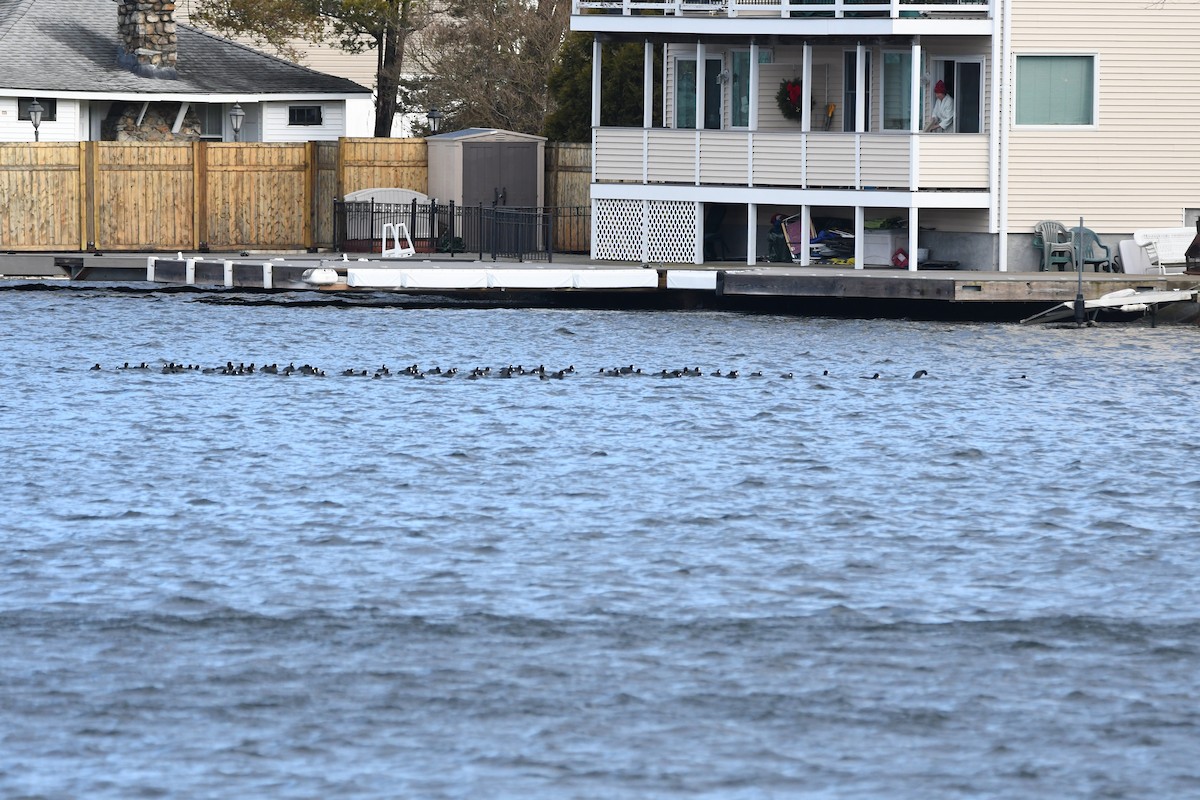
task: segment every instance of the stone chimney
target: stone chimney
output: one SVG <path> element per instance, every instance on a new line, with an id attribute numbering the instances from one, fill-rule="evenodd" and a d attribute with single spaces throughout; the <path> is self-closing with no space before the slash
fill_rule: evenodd
<path id="1" fill-rule="evenodd" d="M 118 0 L 118 29 L 120 40 L 118 51 L 118 64 L 137 74 L 146 77 L 169 79 L 176 79 L 177 41 L 176 24 L 174 20 L 175 3 L 171 0 Z"/>

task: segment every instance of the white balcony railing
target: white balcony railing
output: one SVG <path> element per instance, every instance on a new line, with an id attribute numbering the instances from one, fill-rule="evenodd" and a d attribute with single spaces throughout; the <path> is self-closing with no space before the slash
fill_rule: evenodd
<path id="1" fill-rule="evenodd" d="M 601 128 L 595 130 L 595 178 L 600 183 L 632 183 L 718 186 L 794 187 L 815 189 L 988 190 L 989 186 L 989 143 L 986 134 L 950 134 L 791 132 L 767 131 L 762 132 L 673 129 Z"/>
<path id="2" fill-rule="evenodd" d="M 655 15 L 674 16 L 697 15 L 739 17 L 858 18 L 862 17 L 901 18 L 944 17 L 991 18 L 993 0 L 573 0 L 573 14 L 602 13 L 628 15 Z"/>

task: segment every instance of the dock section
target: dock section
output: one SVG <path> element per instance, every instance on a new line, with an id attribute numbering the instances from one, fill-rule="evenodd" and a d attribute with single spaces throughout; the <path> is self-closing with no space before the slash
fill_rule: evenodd
<path id="1" fill-rule="evenodd" d="M 302 291 L 391 296 L 395 302 L 459 306 L 464 304 L 538 307 L 644 308 L 737 310 L 833 316 L 1017 321 L 1036 315 L 1057 304 L 1075 300 L 1080 291 L 1088 302 L 1120 291 L 1167 292 L 1200 288 L 1200 275 L 1095 273 L 1051 272 L 1006 272 L 957 270 L 845 269 L 826 266 L 799 267 L 778 265 L 728 268 L 625 264 L 592 261 L 584 257 L 541 264 L 435 259 L 332 258 L 315 255 L 232 257 L 201 254 L 103 256 L 98 254 L 53 257 L 59 276 L 80 280 L 145 283 L 219 291 Z M 0 256 L 0 274 L 37 277 L 32 260 Z M 1169 321 L 1200 321 L 1200 305 L 1192 300 L 1170 304 Z"/>
<path id="2" fill-rule="evenodd" d="M 907 309 L 908 313 L 968 319 L 1019 318 L 1051 305 L 1073 300 L 1081 290 L 1085 300 L 1093 300 L 1120 290 L 1151 291 L 1185 290 L 1200 287 L 1200 275 L 1162 274 L 1083 273 L 1082 282 L 1074 272 L 919 271 L 899 270 L 831 270 L 827 268 L 781 268 L 772 267 L 720 271 L 716 293 L 729 302 L 743 301 L 746 305 L 809 310 L 815 307 L 870 309 L 881 314 Z M 1196 302 L 1188 301 L 1179 312 L 1196 316 Z"/>

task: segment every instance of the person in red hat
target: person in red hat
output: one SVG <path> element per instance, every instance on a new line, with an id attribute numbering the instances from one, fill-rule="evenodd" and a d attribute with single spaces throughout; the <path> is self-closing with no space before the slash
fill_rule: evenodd
<path id="1" fill-rule="evenodd" d="M 955 128 L 954 101 L 952 97 L 947 93 L 946 86 L 943 80 L 938 80 L 934 88 L 935 100 L 933 104 L 931 114 L 932 118 L 925 129 L 926 132 L 954 132 Z"/>

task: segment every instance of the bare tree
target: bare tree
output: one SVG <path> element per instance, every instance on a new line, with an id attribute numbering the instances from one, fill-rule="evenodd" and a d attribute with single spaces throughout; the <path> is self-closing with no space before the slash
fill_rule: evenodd
<path id="1" fill-rule="evenodd" d="M 297 58 L 292 41 L 301 40 L 331 44 L 349 52 L 375 51 L 377 55 L 375 136 L 390 137 L 393 119 L 398 107 L 398 94 L 408 44 L 413 34 L 432 19 L 428 0 L 196 0 L 195 20 L 227 35 L 242 35 L 287 57 Z"/>

